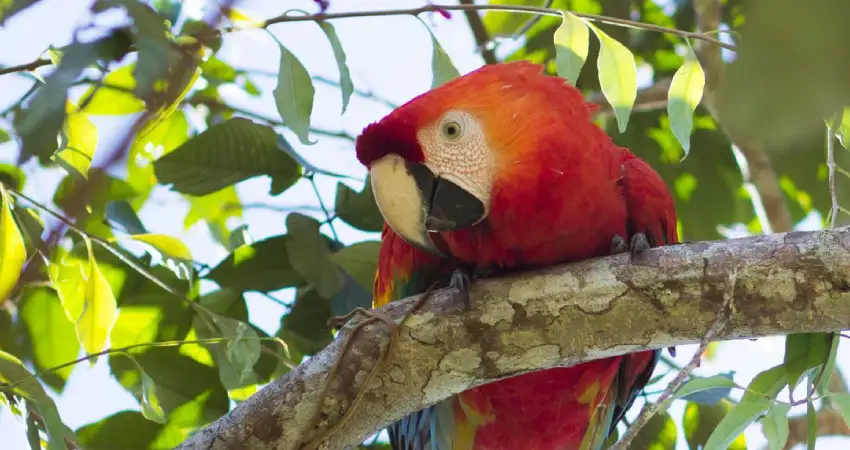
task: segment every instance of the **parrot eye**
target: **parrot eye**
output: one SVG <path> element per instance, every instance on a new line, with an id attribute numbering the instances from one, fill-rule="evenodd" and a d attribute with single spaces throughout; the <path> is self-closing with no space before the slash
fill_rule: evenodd
<path id="1" fill-rule="evenodd" d="M 450 121 L 452 122 L 447 122 L 442 125 L 442 133 L 446 139 L 451 141 L 455 141 L 459 139 L 463 135 L 463 131 L 460 123 L 455 121 Z"/>

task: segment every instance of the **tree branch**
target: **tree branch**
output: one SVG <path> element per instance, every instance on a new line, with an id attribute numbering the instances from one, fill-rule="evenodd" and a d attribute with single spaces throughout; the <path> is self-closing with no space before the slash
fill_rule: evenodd
<path id="1" fill-rule="evenodd" d="M 704 92 L 703 103 L 711 115 L 733 143 L 738 147 L 746 159 L 748 171 L 744 172 L 745 181 L 752 183 L 760 195 L 770 227 L 764 230 L 766 233 L 790 231 L 793 225 L 789 209 L 781 190 L 776 173 L 772 166 L 770 158 L 763 145 L 744 135 L 741 131 L 724 126 L 715 96 L 719 86 L 723 81 L 725 64 L 721 56 L 721 47 L 704 41 L 697 44 L 696 52 L 706 74 L 706 84 Z M 719 0 L 695 0 L 694 6 L 698 31 L 705 32 L 719 29 L 721 22 L 721 8 Z"/>
<path id="2" fill-rule="evenodd" d="M 730 319 L 715 339 L 738 339 L 799 332 L 831 331 L 850 327 L 850 226 L 834 230 L 767 235 L 726 241 L 704 242 L 657 248 L 638 254 L 630 264 L 628 255 L 615 255 L 473 284 L 468 311 L 455 290 L 438 290 L 402 327 L 393 356 L 368 386 L 357 410 L 341 428 L 319 447 L 335 449 L 359 441 L 400 417 L 469 388 L 533 370 L 565 366 L 631 352 L 700 342 L 722 307 L 733 273 L 735 280 Z M 187 439 L 178 449 L 293 449 L 336 424 L 346 411 L 387 344 L 390 329 L 378 320 L 356 334 L 322 403 L 317 427 L 307 430 L 316 412 L 320 389 L 353 324 L 346 325 L 332 344 L 298 367 L 267 386 L 220 419 Z M 375 312 L 397 322 L 419 298 L 414 296 L 379 308 Z"/>

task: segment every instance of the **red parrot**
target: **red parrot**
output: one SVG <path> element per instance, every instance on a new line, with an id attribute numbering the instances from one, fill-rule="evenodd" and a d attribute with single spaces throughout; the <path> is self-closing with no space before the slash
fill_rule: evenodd
<path id="1" fill-rule="evenodd" d="M 487 65 L 418 96 L 365 128 L 356 141 L 357 158 L 369 171 L 374 196 L 385 221 L 374 288 L 374 307 L 423 292 L 433 283 L 465 289 L 471 277 L 491 276 L 629 251 L 634 252 L 678 242 L 676 213 L 668 188 L 654 169 L 625 148 L 619 147 L 590 119 L 595 106 L 585 102 L 580 92 L 562 78 L 544 75 L 542 65 L 527 62 Z M 394 450 L 498 450 L 517 449 L 598 450 L 649 379 L 660 351 L 647 351 L 588 362 L 570 367 L 531 372 L 473 388 L 403 418 L 387 427 Z"/>

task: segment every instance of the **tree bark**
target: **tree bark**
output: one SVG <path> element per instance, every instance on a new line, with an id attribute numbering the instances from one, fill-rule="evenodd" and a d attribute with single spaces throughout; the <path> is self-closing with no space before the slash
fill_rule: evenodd
<path id="1" fill-rule="evenodd" d="M 353 415 L 318 447 L 337 450 L 364 438 L 406 414 L 473 387 L 533 370 L 565 366 L 641 350 L 697 343 L 714 322 L 725 298 L 732 298 L 730 319 L 716 337 L 726 340 L 805 332 L 838 330 L 850 327 L 850 226 L 830 231 L 785 233 L 724 241 L 700 242 L 652 249 L 637 255 L 631 262 L 627 253 L 474 283 L 468 310 L 454 289 L 437 290 L 401 327 L 393 356 L 369 383 Z M 353 326 L 350 322 L 332 344 L 284 376 L 277 379 L 223 417 L 187 439 L 178 449 L 295 449 L 336 425 L 351 405 L 389 340 L 389 326 L 378 321 L 357 332 L 325 396 L 317 424 L 311 426 L 325 379 Z M 397 323 L 418 300 L 416 296 L 374 310 Z"/>

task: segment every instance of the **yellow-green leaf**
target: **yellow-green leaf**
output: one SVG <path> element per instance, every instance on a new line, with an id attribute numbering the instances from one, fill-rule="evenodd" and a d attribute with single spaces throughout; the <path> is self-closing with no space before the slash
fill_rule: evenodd
<path id="1" fill-rule="evenodd" d="M 70 321 L 57 294 L 53 289 L 43 286 L 33 286 L 26 289 L 22 296 L 19 308 L 20 317 L 26 325 L 29 334 L 37 338 L 32 340 L 33 359 L 34 367 L 39 371 L 45 371 L 78 358 L 80 346 L 76 336 L 74 324 Z M 60 392 L 75 366 L 73 365 L 43 373 L 41 377 L 44 382 Z"/>
<path id="2" fill-rule="evenodd" d="M 621 43 L 614 39 L 592 24 L 586 23 L 598 38 L 600 45 L 600 51 L 597 62 L 600 85 L 604 96 L 613 108 L 620 133 L 624 132 L 637 95 L 637 71 L 634 56 L 630 50 Z"/>
<path id="3" fill-rule="evenodd" d="M 589 32 L 587 24 L 574 14 L 564 11 L 561 25 L 557 28 L 554 34 L 554 41 L 556 53 L 556 66 L 558 75 L 568 80 L 571 84 L 575 85 L 588 55 L 589 45 Z"/>
<path id="4" fill-rule="evenodd" d="M 332 24 L 326 21 L 317 22 L 324 32 L 332 48 L 333 52 L 340 74 L 340 89 L 342 97 L 342 114 L 346 111 L 348 104 L 354 88 L 351 78 L 350 72 L 346 62 L 346 55 L 340 41 Z"/>
<path id="5" fill-rule="evenodd" d="M 130 200 L 131 205 L 137 210 L 141 208 L 157 181 L 154 172 L 153 161 L 169 153 L 184 143 L 189 137 L 188 122 L 183 111 L 178 110 L 167 119 L 160 122 L 143 135 L 139 134 L 135 137 L 131 146 L 127 160 L 127 183 L 135 189 L 139 194 Z"/>
<path id="6" fill-rule="evenodd" d="M 695 57 L 691 57 L 677 70 L 673 77 L 668 93 L 668 104 L 667 108 L 671 130 L 684 149 L 684 158 L 688 155 L 690 148 L 690 137 L 693 127 L 693 114 L 702 97 L 705 81 L 705 74 L 699 62 Z"/>
<path id="7" fill-rule="evenodd" d="M 108 336 L 117 318 L 117 306 L 115 297 L 107 280 L 99 268 L 89 245 L 89 269 L 85 287 L 85 307 L 82 312 L 77 318 L 76 322 L 78 336 L 83 347 L 88 354 L 100 352 L 105 348 Z M 97 358 L 92 358 L 90 363 L 95 364 Z"/>
<path id="8" fill-rule="evenodd" d="M 226 12 L 227 17 L 236 24 L 243 27 L 258 28 L 263 26 L 265 22 L 262 20 L 254 18 L 239 9 L 233 8 L 229 8 Z"/>
<path id="9" fill-rule="evenodd" d="M 432 89 L 437 87 L 451 80 L 460 76 L 459 72 L 448 55 L 440 44 L 431 30 L 426 26 L 431 37 L 432 43 Z"/>
<path id="10" fill-rule="evenodd" d="M 11 213 L 12 200 L 4 185 L 0 182 L 0 199 L 3 203 L 0 207 L 0 303 L 6 302 L 17 283 L 26 260 L 26 249 L 23 237 Z"/>
<path id="11" fill-rule="evenodd" d="M 280 45 L 280 60 L 278 78 L 278 83 L 273 92 L 276 106 L 280 116 L 284 122 L 298 137 L 302 144 L 311 145 L 315 143 L 309 140 L 309 131 L 315 91 L 311 77 L 306 69 L 296 56 L 282 45 Z"/>
<path id="12" fill-rule="evenodd" d="M 103 86 L 98 87 L 93 84 L 80 98 L 84 100 L 91 97 L 82 110 L 83 113 L 91 115 L 124 115 L 138 113 L 145 109 L 145 103 L 136 97 L 132 93 L 136 86 L 136 81 L 133 75 L 135 63 L 118 68 L 106 75 L 103 80 Z"/>
<path id="13" fill-rule="evenodd" d="M 166 256 L 188 261 L 192 261 L 192 256 L 188 247 L 180 240 L 174 237 L 168 235 L 147 233 L 148 234 L 139 234 L 127 236 L 130 239 L 146 243 L 155 248 Z"/>
<path id="14" fill-rule="evenodd" d="M 87 179 L 89 168 L 94 157 L 98 141 L 98 132 L 96 127 L 84 113 L 76 111 L 76 106 L 68 101 L 66 109 L 68 114 L 64 126 L 64 130 L 67 141 L 65 147 L 52 156 L 54 160 L 59 159 L 63 165 L 68 165 Z"/>

